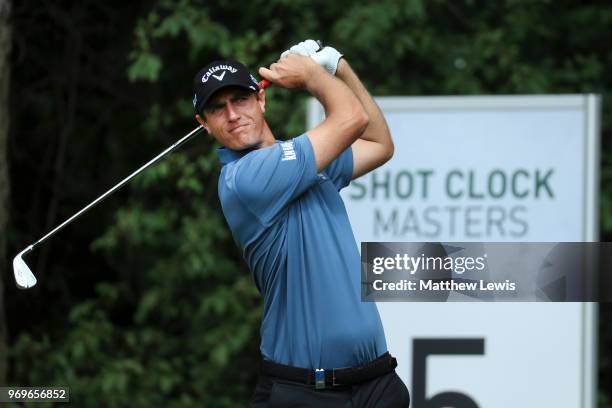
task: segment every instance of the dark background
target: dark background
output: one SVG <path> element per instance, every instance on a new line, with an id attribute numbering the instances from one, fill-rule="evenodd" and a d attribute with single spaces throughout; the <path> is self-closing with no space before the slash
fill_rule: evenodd
<path id="1" fill-rule="evenodd" d="M 191 102 L 191 78 L 207 61 L 231 56 L 254 68 L 272 63 L 285 48 L 306 38 L 319 38 L 342 51 L 373 95 L 456 95 L 479 94 L 591 93 L 602 94 L 601 241 L 612 238 L 612 161 L 611 128 L 612 8 L 607 1 L 469 1 L 425 0 L 365 2 L 351 1 L 168 1 L 20 0 L 12 3 L 10 69 L 8 145 L 0 148 L 0 160 L 8 160 L 10 188 L 7 198 L 6 256 L 1 261 L 5 314 L 7 354 L 0 357 L 9 364 L 1 376 L 8 385 L 70 385 L 74 406 L 243 407 L 254 387 L 258 355 L 261 301 L 223 220 L 216 194 L 218 164 L 211 139 L 201 135 L 36 250 L 26 259 L 41 283 L 26 292 L 15 290 L 10 259 L 24 248 L 195 127 Z M 276 136 L 283 139 L 305 129 L 305 94 L 270 88 L 266 116 Z M 610 347 L 612 343 L 612 307 L 601 303 L 599 321 L 599 408 L 612 408 Z"/>

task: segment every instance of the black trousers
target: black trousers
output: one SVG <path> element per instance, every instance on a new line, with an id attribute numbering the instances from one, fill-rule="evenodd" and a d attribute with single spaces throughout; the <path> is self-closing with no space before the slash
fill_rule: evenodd
<path id="1" fill-rule="evenodd" d="M 261 375 L 251 401 L 250 408 L 282 408 L 286 407 L 299 408 L 313 407 L 322 408 L 409 408 L 410 398 L 407 387 L 394 371 L 368 381 L 350 386 L 331 388 L 317 390 L 312 386 Z"/>

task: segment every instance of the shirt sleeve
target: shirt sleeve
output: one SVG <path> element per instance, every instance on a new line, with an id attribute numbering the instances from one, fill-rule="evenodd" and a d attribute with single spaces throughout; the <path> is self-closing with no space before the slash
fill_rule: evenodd
<path id="1" fill-rule="evenodd" d="M 352 179 L 353 165 L 353 157 L 352 148 L 350 146 L 344 151 L 324 169 L 324 173 L 331 179 L 338 191 L 339 191 L 348 185 Z"/>
<path id="2" fill-rule="evenodd" d="M 238 161 L 234 173 L 234 188 L 241 202 L 264 224 L 270 222 L 277 215 L 293 200 L 303 193 L 317 181 L 317 174 L 314 153 L 307 135 L 303 134 L 299 137 L 264 148 L 258 149 L 248 154 Z"/>

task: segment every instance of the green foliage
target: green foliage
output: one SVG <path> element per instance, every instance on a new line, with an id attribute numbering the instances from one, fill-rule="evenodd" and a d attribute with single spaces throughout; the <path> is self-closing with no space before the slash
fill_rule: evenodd
<path id="1" fill-rule="evenodd" d="M 63 328 L 41 334 L 35 331 L 21 333 L 12 349 L 13 377 L 25 384 L 70 384 L 75 406 L 152 407 L 244 407 L 253 389 L 258 355 L 258 331 L 262 311 L 260 297 L 226 227 L 215 193 L 219 168 L 213 142 L 205 135 L 194 140 L 131 183 L 127 203 L 115 214 L 113 223 L 92 245 L 92 251 L 103 256 L 109 266 L 109 277 L 98 276 L 92 296 L 72 305 Z M 126 74 L 135 86 L 149 86 L 148 116 L 140 122 L 140 132 L 163 141 L 176 140 L 193 121 L 190 80 L 200 67 L 215 59 L 233 57 L 253 68 L 272 63 L 285 48 L 306 38 L 318 38 L 340 49 L 374 95 L 391 95 L 561 93 L 599 92 L 607 102 L 611 91 L 612 49 L 607 45 L 612 25 L 612 7 L 575 2 L 509 0 L 504 2 L 424 0 L 365 2 L 348 1 L 284 0 L 240 2 L 227 1 L 159 0 L 135 24 Z M 305 95 L 271 87 L 267 92 L 267 118 L 277 138 L 289 138 L 304 131 Z M 612 104 L 603 104 L 602 231 L 605 238 L 612 234 L 612 147 L 609 142 L 612 116 Z M 610 371 L 611 326 L 602 324 L 602 370 Z M 599 394 L 599 407 L 611 407 L 609 389 Z"/>

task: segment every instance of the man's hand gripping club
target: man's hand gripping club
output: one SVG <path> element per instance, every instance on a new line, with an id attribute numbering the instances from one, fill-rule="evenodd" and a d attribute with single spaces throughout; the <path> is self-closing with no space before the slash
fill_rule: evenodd
<path id="1" fill-rule="evenodd" d="M 259 74 L 265 79 L 278 86 L 289 89 L 307 89 L 309 80 L 314 83 L 313 78 L 325 73 L 312 59 L 297 55 L 292 55 L 292 58 L 287 58 L 281 59 L 274 63 L 268 68 L 263 67 L 259 68 Z"/>

